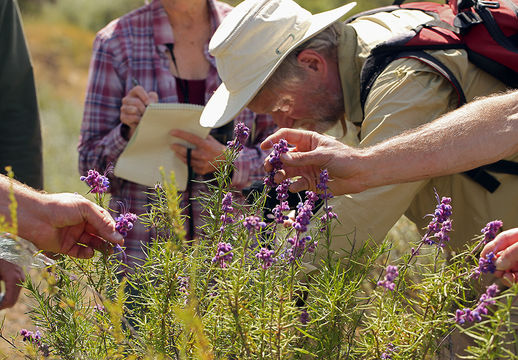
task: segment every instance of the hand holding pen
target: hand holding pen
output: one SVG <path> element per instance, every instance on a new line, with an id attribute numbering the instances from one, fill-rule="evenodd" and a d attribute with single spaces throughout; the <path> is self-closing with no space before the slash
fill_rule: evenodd
<path id="1" fill-rule="evenodd" d="M 143 88 L 135 78 L 131 79 L 133 86 L 129 92 L 122 99 L 122 104 L 120 110 L 120 120 L 123 125 L 122 134 L 128 141 L 133 134 L 144 112 L 147 105 L 158 102 L 158 94 L 152 91 L 148 92 Z"/>

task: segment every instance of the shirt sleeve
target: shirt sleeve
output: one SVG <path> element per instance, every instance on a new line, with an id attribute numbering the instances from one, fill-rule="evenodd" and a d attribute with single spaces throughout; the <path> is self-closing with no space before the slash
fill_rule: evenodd
<path id="1" fill-rule="evenodd" d="M 82 124 L 80 134 L 80 140 L 78 148 L 79 156 L 79 171 L 84 175 L 90 168 L 102 172 L 109 166 L 113 166 L 128 142 L 121 134 L 120 108 L 124 94 L 124 81 L 118 73 L 117 61 L 106 39 L 99 35 L 94 40 L 93 52 L 89 70 L 89 76 Z"/>
<path id="2" fill-rule="evenodd" d="M 368 97 L 365 107 L 365 118 L 362 124 L 360 146 L 368 146 L 433 120 L 454 107 L 456 96 L 452 87 L 439 75 L 417 61 L 410 59 L 403 59 L 394 62 L 378 77 Z M 357 246 L 370 239 L 378 243 L 382 241 L 390 229 L 405 212 L 421 189 L 426 185 L 427 180 L 416 182 L 392 185 L 370 189 L 361 193 L 336 197 L 330 200 L 334 210 L 338 215 L 339 222 L 333 233 L 332 249 L 338 251 L 342 249 L 349 250 L 355 241 Z M 434 208 L 434 204 L 430 204 L 430 213 Z"/>
<path id="3" fill-rule="evenodd" d="M 247 143 L 234 163 L 235 169 L 232 179 L 232 186 L 237 189 L 242 189 L 257 180 L 261 180 L 265 177 L 264 160 L 269 153 L 260 149 L 260 144 L 266 137 L 274 132 L 276 127 L 271 116 L 262 114 L 255 114 L 246 108 L 235 120 L 236 123 L 240 121 L 244 122 L 246 126 L 250 129 L 250 135 Z"/>

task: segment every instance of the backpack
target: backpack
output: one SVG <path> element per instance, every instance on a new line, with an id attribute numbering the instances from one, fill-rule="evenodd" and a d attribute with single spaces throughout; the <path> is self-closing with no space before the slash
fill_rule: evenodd
<path id="1" fill-rule="evenodd" d="M 348 24 L 359 17 L 382 12 L 388 12 L 401 9 L 421 10 L 434 18 L 430 21 L 420 25 L 411 32 L 391 38 L 373 48 L 361 71 L 360 80 L 360 98 L 362 109 L 372 86 L 377 78 L 389 63 L 399 58 L 413 58 L 433 68 L 449 82 L 457 93 L 459 107 L 467 102 L 460 83 L 455 76 L 444 64 L 423 50 L 462 49 L 467 52 L 469 60 L 475 65 L 498 79 L 511 88 L 518 88 L 518 0 L 450 0 L 445 3 L 419 2 L 404 4 L 404 0 L 395 0 L 393 5 L 379 8 L 360 13 L 346 20 Z M 501 160 L 463 173 L 492 193 L 499 187 L 500 182 L 487 171 L 518 175 L 518 162 Z"/>

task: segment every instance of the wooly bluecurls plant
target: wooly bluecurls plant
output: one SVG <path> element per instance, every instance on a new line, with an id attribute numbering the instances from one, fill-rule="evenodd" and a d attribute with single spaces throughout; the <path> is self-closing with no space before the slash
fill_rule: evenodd
<path id="1" fill-rule="evenodd" d="M 35 301 L 30 314 L 36 328 L 19 333 L 27 345 L 23 350 L 28 358 L 99 359 L 298 359 L 406 359 L 437 358 L 453 333 L 462 332 L 473 340 L 466 352 L 467 359 L 500 359 L 516 357 L 508 350 L 514 332 L 511 317 L 518 286 L 501 291 L 494 285 L 480 290 L 480 280 L 493 270 L 493 255 L 479 261 L 477 256 L 482 244 L 493 239 L 502 223 L 490 222 L 482 235 L 467 243 L 465 250 L 447 260 L 444 253 L 451 231 L 452 199 L 437 196 L 438 203 L 424 237 L 405 255 L 398 259 L 390 257 L 391 246 L 389 242 L 357 244 L 345 255 L 338 256 L 328 248 L 333 238 L 333 224 L 337 216 L 327 202 L 332 195 L 327 192 L 327 171 L 322 173 L 317 193 L 309 192 L 291 212 L 287 199 L 288 180 L 278 185 L 273 182 L 275 172 L 282 168 L 280 154 L 289 150 L 284 140 L 275 145 L 270 160 L 274 170 L 266 177 L 264 190 L 251 194 L 251 203 L 236 202 L 230 184 L 233 163 L 246 140 L 249 129 L 238 123 L 235 139 L 228 144 L 224 159 L 218 163 L 215 179 L 207 184 L 209 191 L 198 199 L 206 210 L 200 237 L 187 241 L 173 176 L 155 187 L 150 195 L 155 199 L 142 220 L 155 230 L 156 238 L 147 245 L 147 257 L 133 269 L 126 269 L 123 249 L 114 249 L 113 255 L 99 255 L 91 260 L 79 260 L 63 257 L 43 274 L 43 282 L 37 285 L 29 278 L 24 286 Z M 84 179 L 96 192 L 107 187 L 105 176 L 93 171 Z M 130 232 L 135 215 L 124 213 L 117 218 L 117 227 L 121 233 Z M 269 191 L 274 186 L 278 202 L 268 217 L 263 215 Z M 320 246 L 326 256 L 317 260 L 313 253 Z M 304 263 L 312 261 L 318 266 L 310 272 Z"/>

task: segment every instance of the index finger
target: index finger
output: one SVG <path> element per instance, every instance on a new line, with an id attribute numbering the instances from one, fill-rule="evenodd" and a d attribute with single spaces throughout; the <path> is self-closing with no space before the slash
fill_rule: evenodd
<path id="1" fill-rule="evenodd" d="M 298 150 L 310 149 L 311 140 L 314 133 L 310 131 L 306 130 L 294 129 L 287 128 L 283 128 L 278 130 L 274 133 L 266 138 L 261 144 L 261 149 L 268 150 L 272 148 L 274 144 L 279 142 L 281 139 L 285 139 L 288 143 L 296 146 Z"/>
<path id="2" fill-rule="evenodd" d="M 141 85 L 139 85 L 134 87 L 129 91 L 128 96 L 131 96 L 139 98 L 144 104 L 145 106 L 149 105 L 152 101 L 153 100 L 146 91 Z"/>

